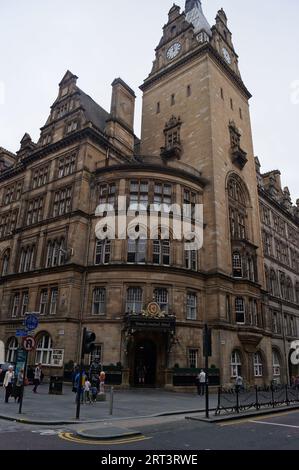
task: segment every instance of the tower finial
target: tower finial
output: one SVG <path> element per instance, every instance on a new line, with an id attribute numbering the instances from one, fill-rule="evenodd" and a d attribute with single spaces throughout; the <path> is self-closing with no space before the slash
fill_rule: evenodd
<path id="1" fill-rule="evenodd" d="M 186 0 L 185 7 L 186 20 L 190 23 L 192 23 L 194 27 L 194 32 L 197 33 L 203 31 L 207 33 L 210 38 L 212 35 L 211 28 L 203 12 L 202 7 L 201 0 Z"/>

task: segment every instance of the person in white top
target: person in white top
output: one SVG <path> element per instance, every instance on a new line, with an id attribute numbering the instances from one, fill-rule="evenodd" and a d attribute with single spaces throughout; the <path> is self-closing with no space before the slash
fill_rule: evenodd
<path id="1" fill-rule="evenodd" d="M 84 403 L 86 404 L 88 400 L 91 405 L 90 389 L 91 391 L 91 384 L 89 380 L 86 380 L 84 386 Z"/>
<path id="2" fill-rule="evenodd" d="M 5 403 L 8 403 L 10 397 L 12 393 L 14 380 L 14 375 L 13 366 L 9 366 L 9 367 L 5 375 L 3 386 L 5 389 Z"/>
<path id="3" fill-rule="evenodd" d="M 205 393 L 206 378 L 206 374 L 202 369 L 199 375 L 198 373 L 197 379 L 197 383 L 198 393 L 200 395 L 204 395 Z"/>
<path id="4" fill-rule="evenodd" d="M 34 374 L 34 385 L 33 392 L 36 393 L 37 393 L 37 389 L 40 384 L 41 380 L 42 369 L 42 365 L 40 362 L 35 369 Z"/>

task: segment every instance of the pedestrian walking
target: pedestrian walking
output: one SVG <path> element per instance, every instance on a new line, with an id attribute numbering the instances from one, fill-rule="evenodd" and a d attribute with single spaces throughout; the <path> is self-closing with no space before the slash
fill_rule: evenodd
<path id="1" fill-rule="evenodd" d="M 242 376 L 240 375 L 238 375 L 236 379 L 235 386 L 236 384 L 236 391 L 240 392 L 240 391 L 244 390 L 244 381 Z"/>
<path id="2" fill-rule="evenodd" d="M 197 377 L 197 383 L 198 395 L 203 396 L 205 395 L 206 377 L 206 373 L 202 370 L 201 370 Z"/>
<path id="3" fill-rule="evenodd" d="M 5 403 L 8 403 L 9 401 L 10 396 L 12 395 L 14 379 L 15 375 L 14 373 L 13 366 L 9 366 L 4 378 L 3 386 L 5 389 Z"/>
<path id="4" fill-rule="evenodd" d="M 91 404 L 91 396 L 90 398 L 91 384 L 87 377 L 84 384 L 84 402 L 86 405 L 87 401 Z"/>
<path id="5" fill-rule="evenodd" d="M 37 389 L 40 384 L 41 380 L 42 369 L 41 368 L 42 364 L 40 362 L 35 369 L 34 374 L 34 385 L 33 392 L 36 393 L 37 393 Z"/>

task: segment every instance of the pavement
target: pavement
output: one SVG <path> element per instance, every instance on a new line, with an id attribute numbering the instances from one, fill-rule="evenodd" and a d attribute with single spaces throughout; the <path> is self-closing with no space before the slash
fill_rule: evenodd
<path id="1" fill-rule="evenodd" d="M 213 451 L 224 450 L 255 450 L 272 451 L 264 457 L 266 465 L 269 465 L 271 455 L 275 455 L 274 460 L 285 465 L 287 461 L 284 454 L 279 457 L 278 450 L 299 450 L 299 411 L 288 410 L 277 414 L 273 414 L 261 417 L 250 417 L 240 420 L 236 415 L 233 421 L 212 424 L 201 421 L 186 420 L 184 415 L 176 415 L 151 418 L 121 419 L 114 421 L 107 421 L 107 426 L 122 425 L 133 431 L 137 429 L 142 434 L 129 437 L 107 440 L 101 436 L 97 439 L 84 438 L 80 436 L 81 432 L 95 434 L 99 424 L 82 424 L 62 426 L 39 426 L 0 420 L 0 452 L 13 450 L 24 451 L 24 462 L 28 457 L 28 450 L 52 450 L 47 453 L 47 462 L 57 466 L 57 462 L 63 460 L 63 454 L 57 455 L 56 451 L 93 450 L 88 455 L 89 465 L 95 457 L 95 464 L 102 463 L 101 458 L 107 456 L 108 452 L 111 456 L 126 455 L 135 456 L 138 461 L 154 451 L 154 455 L 167 455 L 169 450 L 183 456 L 190 453 L 197 455 L 201 464 L 211 465 L 213 455 L 219 455 Z M 216 463 L 222 466 L 226 464 L 225 458 L 227 454 L 228 466 L 234 461 L 230 453 L 224 452 Z M 80 453 L 72 453 L 68 452 L 65 457 L 67 466 L 71 461 L 71 456 L 75 456 L 76 463 L 80 465 Z M 256 453 L 247 453 L 245 462 L 251 464 L 256 466 Z M 86 454 L 82 453 L 82 464 L 86 465 Z M 101 422 L 100 427 L 106 427 L 105 422 Z M 143 465 L 149 463 L 143 459 Z M 259 455 L 258 462 L 262 461 Z"/>
<path id="2" fill-rule="evenodd" d="M 0 391 L 0 418 L 28 424 L 51 425 L 60 425 L 84 423 L 111 422 L 118 420 L 128 420 L 171 415 L 202 413 L 205 407 L 205 398 L 199 396 L 195 393 L 182 393 L 170 392 L 159 389 L 138 389 L 122 391 L 114 390 L 113 409 L 114 414 L 110 415 L 110 394 L 107 393 L 107 401 L 81 405 L 80 421 L 75 419 L 76 413 L 75 395 L 67 384 L 62 395 L 48 395 L 48 384 L 39 386 L 37 395 L 32 392 L 32 386 L 26 387 L 24 395 L 22 414 L 18 414 L 19 406 L 11 397 L 9 404 L 4 404 L 4 390 Z M 217 395 L 210 395 L 210 407 L 215 409 L 217 402 Z"/>
<path id="3" fill-rule="evenodd" d="M 0 419 L 23 424 L 48 426 L 75 425 L 73 432 L 79 438 L 94 441 L 102 441 L 137 438 L 142 435 L 143 427 L 158 426 L 169 423 L 175 424 L 178 419 L 218 424 L 231 420 L 244 420 L 259 416 L 287 411 L 291 412 L 297 410 L 299 406 L 279 407 L 272 409 L 253 410 L 239 414 L 215 416 L 214 410 L 217 404 L 218 395 L 210 395 L 210 419 L 205 418 L 205 397 L 201 397 L 194 393 L 179 393 L 166 391 L 162 389 L 138 389 L 122 391 L 118 390 L 114 391 L 113 408 L 113 415 L 110 414 L 110 393 L 106 395 L 106 401 L 101 401 L 94 404 L 85 404 L 81 405 L 80 421 L 75 419 L 76 412 L 75 395 L 72 391 L 70 386 L 65 385 L 63 395 L 48 395 L 48 385 L 44 384 L 39 387 L 37 395 L 32 392 L 32 386 L 26 387 L 24 397 L 22 414 L 18 414 L 19 406 L 11 397 L 9 404 L 4 404 L 4 390 L 0 391 Z"/>

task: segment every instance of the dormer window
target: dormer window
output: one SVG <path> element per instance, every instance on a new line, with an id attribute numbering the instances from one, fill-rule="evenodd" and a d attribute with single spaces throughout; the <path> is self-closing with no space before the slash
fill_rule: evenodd
<path id="1" fill-rule="evenodd" d="M 196 38 L 199 43 L 204 43 L 209 42 L 209 38 L 208 34 L 204 31 L 203 31 L 199 33 Z"/>
<path id="2" fill-rule="evenodd" d="M 57 107 L 57 111 L 56 118 L 58 119 L 64 116 L 68 111 L 68 103 L 65 103 L 65 104 L 61 106 L 58 109 Z"/>
<path id="3" fill-rule="evenodd" d="M 51 134 L 48 134 L 44 136 L 42 140 L 42 144 L 43 146 L 47 145 L 51 143 L 52 138 Z"/>
<path id="4" fill-rule="evenodd" d="M 76 131 L 78 128 L 78 121 L 76 120 L 74 121 L 70 121 L 72 122 L 68 123 L 67 128 L 67 133 L 70 133 Z"/>

